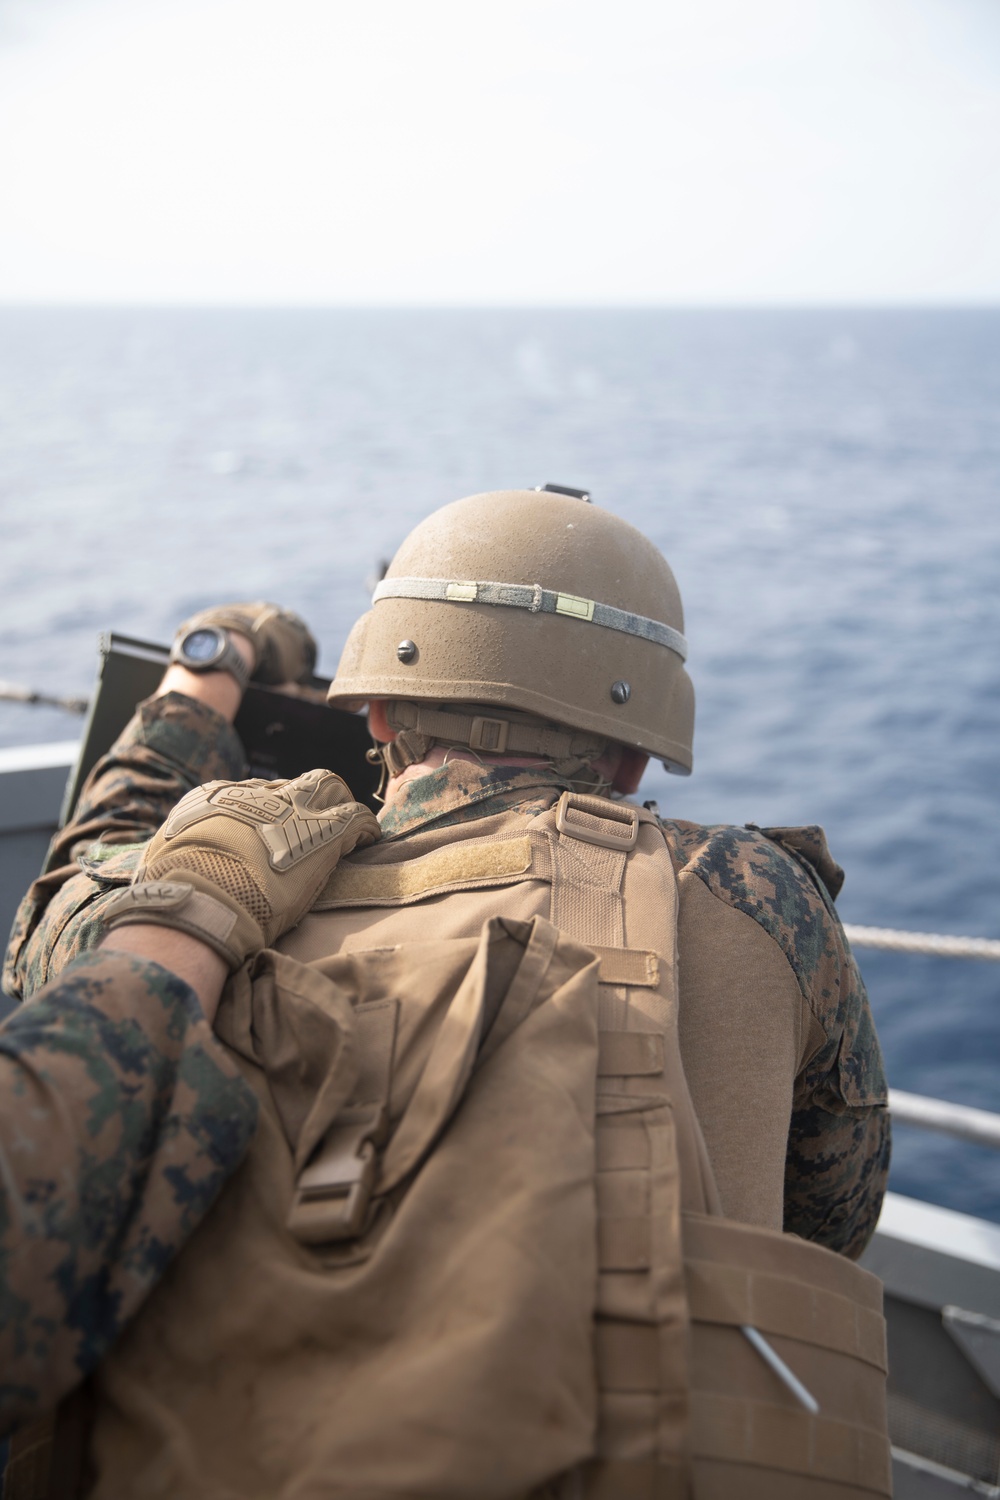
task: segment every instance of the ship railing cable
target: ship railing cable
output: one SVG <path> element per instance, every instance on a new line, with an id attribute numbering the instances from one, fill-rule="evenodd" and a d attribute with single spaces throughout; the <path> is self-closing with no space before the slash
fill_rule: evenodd
<path id="1" fill-rule="evenodd" d="M 978 959 L 1000 961 L 1000 940 L 920 932 L 844 924 L 844 930 L 852 946 L 948 957 Z"/>
<path id="2" fill-rule="evenodd" d="M 931 1100 L 920 1094 L 908 1094 L 901 1089 L 889 1089 L 889 1111 L 897 1125 L 916 1125 L 923 1130 L 935 1131 L 940 1136 L 952 1136 L 1000 1151 L 1000 1116 L 965 1104 L 953 1104 L 948 1100 Z M 995 938 L 954 938 L 948 933 L 924 933 L 902 932 L 894 927 L 857 927 L 851 922 L 844 922 L 844 931 L 854 948 L 882 948 L 893 953 L 925 953 L 937 959 L 977 959 L 1000 960 L 1000 940 Z"/>
<path id="3" fill-rule="evenodd" d="M 951 1136 L 975 1144 L 1000 1150 L 1000 1115 L 982 1109 L 918 1095 L 895 1089 L 889 1089 L 889 1110 L 894 1123 L 904 1124 Z"/>
<path id="4" fill-rule="evenodd" d="M 32 705 L 55 707 L 71 713 L 80 714 L 86 713 L 89 707 L 89 699 L 80 697 L 65 697 L 43 693 L 8 681 L 0 680 L 0 701 L 17 702 Z"/>
<path id="5" fill-rule="evenodd" d="M 923 1096 L 896 1089 L 889 1089 L 889 1106 L 894 1122 L 929 1130 L 1000 1151 L 1000 1115 L 986 1110 Z M 852 946 L 953 958 L 1000 961 L 1000 940 L 844 924 L 844 929 Z"/>

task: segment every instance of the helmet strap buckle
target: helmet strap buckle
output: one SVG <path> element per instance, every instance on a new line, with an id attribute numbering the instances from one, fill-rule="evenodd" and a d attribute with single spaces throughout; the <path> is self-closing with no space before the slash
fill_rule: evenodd
<path id="1" fill-rule="evenodd" d="M 510 736 L 510 723 L 506 719 L 478 716 L 473 718 L 470 728 L 468 743 L 471 749 L 487 753 L 502 754 L 506 752 Z"/>

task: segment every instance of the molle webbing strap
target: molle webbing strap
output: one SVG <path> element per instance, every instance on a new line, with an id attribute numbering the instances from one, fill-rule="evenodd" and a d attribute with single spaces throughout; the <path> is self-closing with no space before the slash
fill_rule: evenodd
<path id="1" fill-rule="evenodd" d="M 665 1063 L 664 1038 L 658 1035 L 617 1031 L 603 1031 L 600 1035 L 598 1076 L 658 1077 L 663 1074 Z"/>
<path id="2" fill-rule="evenodd" d="M 2 1500 L 48 1500 L 56 1421 L 54 1412 L 23 1425 L 11 1436 L 8 1459 L 3 1474 Z"/>
<path id="3" fill-rule="evenodd" d="M 588 1500 L 689 1500 L 690 1490 L 687 1466 L 680 1463 L 655 1463 L 651 1461 L 612 1460 L 595 1462 L 584 1467 L 583 1492 Z"/>
<path id="4" fill-rule="evenodd" d="M 599 757 L 609 745 L 607 738 L 579 731 L 569 731 L 515 714 L 472 714 L 432 707 L 411 700 L 390 700 L 386 709 L 389 726 L 398 731 L 415 731 L 433 740 L 465 746 L 486 753 L 517 755 L 532 754 L 551 760 L 576 759 L 582 762 Z"/>
<path id="5" fill-rule="evenodd" d="M 681 1250 L 678 1169 L 670 1107 L 650 1094 L 605 1094 L 600 1079 L 597 1125 L 598 1290 L 595 1347 L 599 1400 L 595 1466 L 588 1470 L 585 1500 L 610 1491 L 593 1485 L 603 1467 L 623 1461 L 680 1464 L 687 1458 L 689 1413 L 688 1325 Z M 650 1089 L 663 1088 L 662 1078 L 635 1080 Z"/>
<path id="6" fill-rule="evenodd" d="M 814 1342 L 885 1371 L 886 1355 L 884 1318 L 877 1310 L 860 1306 L 856 1300 L 812 1283 L 797 1281 L 786 1274 L 769 1274 L 761 1270 L 688 1257 L 687 1264 L 688 1295 L 692 1317 L 703 1323 L 739 1327 L 750 1324 L 764 1334 L 795 1339 L 804 1343 Z"/>
<path id="7" fill-rule="evenodd" d="M 687 1319 L 680 1226 L 681 1187 L 666 1055 L 674 1017 L 676 885 L 664 886 L 663 910 L 636 927 L 647 948 L 627 948 L 623 893 L 630 855 L 637 845 L 641 814 L 632 806 L 567 791 L 556 808 L 553 853 L 552 922 L 593 949 L 601 959 L 596 1149 L 599 1277 L 595 1342 L 599 1398 L 596 1458 L 582 1469 L 582 1495 L 590 1500 L 684 1500 L 689 1497 Z"/>
<path id="8" fill-rule="evenodd" d="M 658 955 L 652 951 L 605 947 L 591 942 L 590 946 L 600 960 L 599 983 L 629 987 L 658 988 L 660 980 L 660 968 Z"/>
<path id="9" fill-rule="evenodd" d="M 601 952 L 624 952 L 624 912 L 621 891 L 628 854 L 635 842 L 637 809 L 610 803 L 607 799 L 567 792 L 561 796 L 555 810 L 556 837 L 553 841 L 553 878 L 550 916 L 555 927 L 589 946 L 597 945 Z M 620 980 L 611 995 L 601 995 L 601 1026 L 613 1012 L 616 998 L 621 999 Z"/>
<path id="10" fill-rule="evenodd" d="M 796 1493 L 813 1494 L 810 1478 L 850 1487 L 847 1491 L 852 1500 L 860 1493 L 883 1496 L 892 1493 L 888 1450 L 883 1435 L 853 1422 L 838 1421 L 740 1397 L 702 1394 L 694 1407 L 693 1452 L 722 1464 L 746 1465 L 795 1475 L 802 1489 Z"/>
<path id="11" fill-rule="evenodd" d="M 373 605 L 384 599 L 395 598 L 513 607 L 530 612 L 561 615 L 650 641 L 673 651 L 683 662 L 688 654 L 687 641 L 681 632 L 662 622 L 586 598 L 546 589 L 537 584 L 419 578 L 415 577 L 390 577 L 379 582 L 372 595 Z"/>
<path id="12" fill-rule="evenodd" d="M 35 1420 L 24 1424 L 10 1435 L 7 1464 L 0 1472 L 0 1500 L 80 1500 L 89 1491 L 91 1478 L 87 1456 L 92 1414 L 92 1400 L 89 1382 L 83 1382 L 62 1399 L 54 1410 Z"/>

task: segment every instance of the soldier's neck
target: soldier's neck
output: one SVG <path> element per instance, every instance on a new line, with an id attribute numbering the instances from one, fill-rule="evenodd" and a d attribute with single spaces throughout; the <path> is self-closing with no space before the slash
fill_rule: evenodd
<path id="1" fill-rule="evenodd" d="M 408 766 L 398 775 L 388 780 L 384 796 L 384 804 L 387 809 L 400 800 L 406 783 L 428 774 L 446 763 L 460 760 L 487 767 L 500 766 L 520 767 L 543 766 L 547 764 L 541 757 L 533 756 L 512 757 L 481 754 L 460 748 L 433 746 L 423 760 Z"/>

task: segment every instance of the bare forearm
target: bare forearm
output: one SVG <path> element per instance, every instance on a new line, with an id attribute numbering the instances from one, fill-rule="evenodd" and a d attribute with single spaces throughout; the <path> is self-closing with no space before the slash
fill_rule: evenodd
<path id="1" fill-rule="evenodd" d="M 171 692 L 178 692 L 213 709 L 230 723 L 235 719 L 242 699 L 242 689 L 229 673 L 221 671 L 195 672 L 182 665 L 172 663 L 167 669 L 155 696 L 159 697 Z M 239 632 L 230 630 L 230 639 L 251 670 L 255 661 L 254 647 L 248 637 Z"/>
<path id="2" fill-rule="evenodd" d="M 110 931 L 100 944 L 100 950 L 124 953 L 159 964 L 190 986 L 197 996 L 208 1023 L 212 1024 L 228 973 L 227 965 L 212 948 L 185 933 L 152 924 L 133 924 Z"/>

